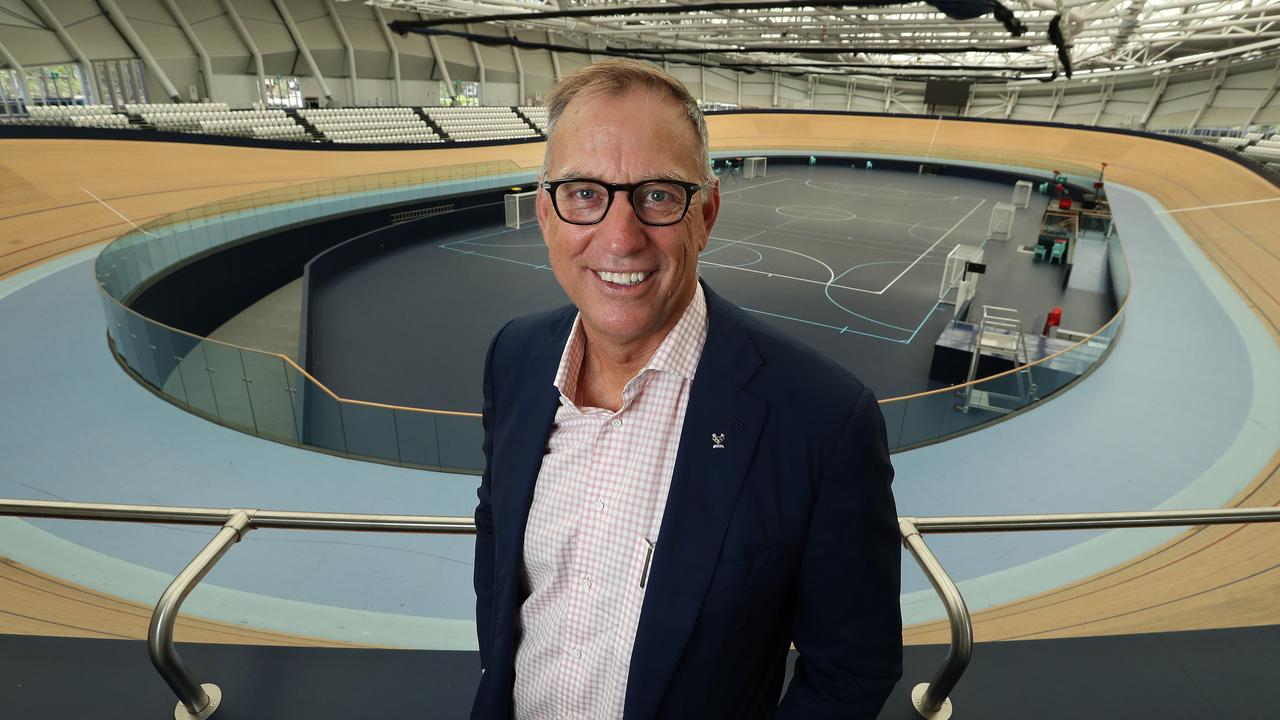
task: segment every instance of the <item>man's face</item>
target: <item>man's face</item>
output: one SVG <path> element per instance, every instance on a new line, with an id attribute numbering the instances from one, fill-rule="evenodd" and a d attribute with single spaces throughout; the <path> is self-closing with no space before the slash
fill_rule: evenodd
<path id="1" fill-rule="evenodd" d="M 590 340 L 609 342 L 616 347 L 653 350 L 675 324 L 696 291 L 698 254 L 704 249 L 719 208 L 718 186 L 694 194 L 689 210 L 679 223 L 662 227 L 648 226 L 639 221 L 626 192 L 618 192 L 603 220 L 594 225 L 570 225 L 559 218 L 546 191 L 538 193 L 537 215 L 557 280 L 581 314 Z M 557 121 L 545 181 L 577 177 L 612 183 L 629 183 L 658 178 L 700 182 L 705 172 L 700 163 L 696 133 L 684 109 L 673 99 L 659 91 L 637 90 L 621 95 L 593 94 L 574 98 Z M 599 273 L 638 273 L 647 274 L 638 284 L 625 285 L 603 279 Z"/>

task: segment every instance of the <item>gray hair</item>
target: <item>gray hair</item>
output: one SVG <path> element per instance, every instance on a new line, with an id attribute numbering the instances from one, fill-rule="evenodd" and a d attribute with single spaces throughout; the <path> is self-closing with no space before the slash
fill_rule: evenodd
<path id="1" fill-rule="evenodd" d="M 679 80 L 651 64 L 631 59 L 610 59 L 580 68 L 563 77 L 556 85 L 547 99 L 548 120 L 546 133 L 548 140 L 540 175 L 546 177 L 555 127 L 560 116 L 572 100 L 581 94 L 603 93 L 609 95 L 621 95 L 635 88 L 643 88 L 665 91 L 685 109 L 698 139 L 698 160 L 700 164 L 700 182 L 707 183 L 714 179 L 710 170 L 709 139 L 705 120 L 697 101 Z"/>

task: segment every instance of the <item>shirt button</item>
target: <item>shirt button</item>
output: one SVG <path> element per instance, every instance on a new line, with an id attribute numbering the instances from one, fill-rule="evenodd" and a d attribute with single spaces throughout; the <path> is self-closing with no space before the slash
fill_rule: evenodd
<path id="1" fill-rule="evenodd" d="M 585 574 L 581 576 L 581 583 L 584 588 L 590 588 L 592 585 L 592 581 L 590 576 Z"/>
<path id="2" fill-rule="evenodd" d="M 605 505 L 602 500 L 597 500 L 592 504 L 593 510 L 599 511 L 603 510 Z"/>
<path id="3" fill-rule="evenodd" d="M 579 649 L 574 649 L 570 652 L 570 656 L 574 659 L 580 659 L 582 656 L 582 651 Z"/>
<path id="4" fill-rule="evenodd" d="M 611 423 L 614 428 L 620 428 L 622 425 L 622 420 L 619 418 L 614 418 Z"/>

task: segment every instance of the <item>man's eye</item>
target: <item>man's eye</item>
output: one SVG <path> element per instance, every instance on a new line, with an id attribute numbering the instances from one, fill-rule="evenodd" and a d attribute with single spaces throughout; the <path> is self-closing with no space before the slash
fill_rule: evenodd
<path id="1" fill-rule="evenodd" d="M 591 188 L 580 188 L 573 191 L 573 197 L 578 200 L 593 200 L 596 196 L 596 191 Z"/>
<path id="2" fill-rule="evenodd" d="M 662 190 L 652 190 L 647 193 L 646 200 L 652 204 L 658 204 L 666 202 L 671 198 L 670 193 Z"/>

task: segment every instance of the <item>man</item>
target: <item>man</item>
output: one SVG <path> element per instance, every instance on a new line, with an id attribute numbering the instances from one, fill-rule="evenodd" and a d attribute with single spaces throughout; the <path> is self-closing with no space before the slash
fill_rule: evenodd
<path id="1" fill-rule="evenodd" d="M 573 306 L 512 321 L 497 334 L 486 358 L 484 404 L 486 468 L 478 494 L 475 578 L 479 645 L 484 671 L 473 709 L 475 719 L 875 718 L 901 673 L 900 550 L 883 421 L 873 394 L 845 370 L 747 315 L 698 282 L 697 263 L 720 208 L 718 187 L 710 175 L 705 124 L 695 102 L 679 82 L 644 63 L 610 60 L 563 77 L 548 101 L 551 128 L 536 209 L 555 275 Z M 799 653 L 793 681 L 779 705 L 787 653 L 793 641 Z"/>

